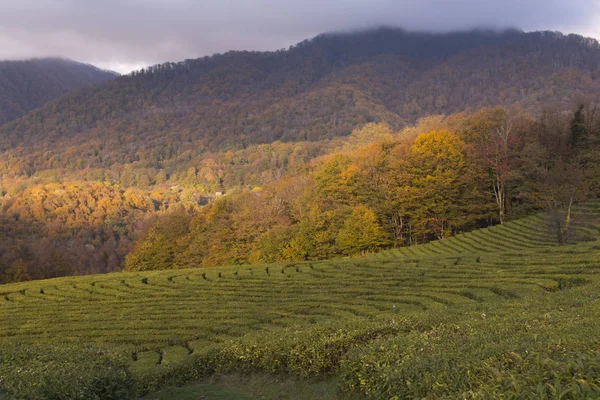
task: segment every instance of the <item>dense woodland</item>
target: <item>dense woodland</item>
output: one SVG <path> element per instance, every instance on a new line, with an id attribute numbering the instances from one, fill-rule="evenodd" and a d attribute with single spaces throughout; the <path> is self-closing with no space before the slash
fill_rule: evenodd
<path id="1" fill-rule="evenodd" d="M 396 129 L 427 115 L 448 114 L 498 105 L 507 106 L 519 102 L 526 111 L 539 112 L 544 105 L 557 103 L 564 109 L 570 108 L 577 93 L 600 95 L 600 46 L 595 40 L 549 32 L 527 33 L 512 31 L 499 33 L 479 31 L 449 34 L 415 34 L 389 28 L 355 34 L 322 35 L 283 51 L 263 53 L 255 52 L 234 52 L 188 61 L 160 65 L 98 85 L 75 91 L 38 109 L 26 117 L 0 128 L 0 174 L 33 176 L 37 171 L 59 168 L 109 168 L 118 164 L 132 164 L 145 168 L 165 169 L 171 173 L 189 159 L 201 157 L 208 151 L 237 150 L 255 144 L 283 141 L 316 141 L 350 134 L 357 126 L 372 122 L 386 122 Z"/>
<path id="2" fill-rule="evenodd" d="M 20 61 L 0 61 L 0 125 L 23 116 L 29 112 L 73 90 L 115 78 L 118 74 L 108 71 L 103 71 L 93 66 L 64 59 L 51 58 Z"/>
<path id="3" fill-rule="evenodd" d="M 544 209 L 555 215 L 557 241 L 568 243 L 571 204 L 599 194 L 600 134 L 600 46 L 595 40 L 546 32 L 471 32 L 442 35 L 409 33 L 398 30 L 384 29 L 354 34 L 322 35 L 277 53 L 237 52 L 153 67 L 94 86 L 78 89 L 0 127 L 0 282 L 128 269 L 133 270 L 318 259 L 369 252 L 388 247 L 413 245 L 494 224 Z"/>
<path id="4" fill-rule="evenodd" d="M 308 173 L 284 178 L 259 189 L 234 191 L 197 210 L 180 210 L 164 215 L 147 231 L 127 258 L 125 266 L 130 270 L 161 269 L 323 259 L 338 256 L 351 256 L 394 246 L 407 246 L 447 237 L 457 233 L 491 225 L 539 210 L 545 210 L 552 216 L 557 242 L 569 243 L 569 225 L 577 215 L 568 213 L 572 204 L 600 194 L 600 125 L 598 120 L 592 121 L 593 131 L 588 130 L 584 108 L 578 108 L 570 118 L 546 112 L 536 119 L 516 111 L 495 108 L 482 110 L 471 115 L 424 119 L 414 128 L 394 134 L 387 125 L 368 125 L 362 129 L 378 132 L 384 138 L 353 150 L 333 153 L 316 161 Z"/>

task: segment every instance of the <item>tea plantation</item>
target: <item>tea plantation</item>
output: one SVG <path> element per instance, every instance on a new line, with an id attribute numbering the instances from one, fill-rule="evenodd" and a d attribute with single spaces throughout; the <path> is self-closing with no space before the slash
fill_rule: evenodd
<path id="1" fill-rule="evenodd" d="M 189 384 L 217 374 L 258 373 L 315 380 L 340 377 L 339 397 L 391 399 L 416 398 L 570 398 L 575 399 L 600 398 L 600 201 L 582 206 L 569 246 L 559 246 L 546 217 L 539 215 L 424 245 L 388 251 L 363 258 L 310 262 L 73 277 L 0 286 L 0 399 L 134 399 L 170 385 Z"/>

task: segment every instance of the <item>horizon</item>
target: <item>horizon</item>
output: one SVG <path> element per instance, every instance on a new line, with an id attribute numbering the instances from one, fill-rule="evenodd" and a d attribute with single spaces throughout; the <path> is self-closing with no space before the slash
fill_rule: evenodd
<path id="1" fill-rule="evenodd" d="M 82 1 L 66 0 L 25 0 L 4 5 L 0 20 L 0 60 L 15 60 L 56 56 L 94 65 L 100 68 L 126 73 L 148 66 L 211 55 L 234 50 L 271 51 L 281 49 L 326 32 L 340 32 L 362 30 L 381 26 L 400 27 L 409 31 L 441 33 L 470 30 L 481 27 L 499 30 L 517 27 L 527 32 L 548 30 L 579 34 L 588 37 L 600 39 L 600 0 L 457 0 L 453 1 L 439 0 L 313 0 L 278 2 L 267 0 L 232 0 L 225 3 L 185 0 L 106 0 L 102 3 L 91 0 Z"/>
<path id="2" fill-rule="evenodd" d="M 290 44 L 269 49 L 254 49 L 250 48 L 236 49 L 229 49 L 209 54 L 201 54 L 181 59 L 165 60 L 153 63 L 96 63 L 68 57 L 61 55 L 35 56 L 19 58 L 0 58 L 0 62 L 21 61 L 28 61 L 48 59 L 59 59 L 84 64 L 88 64 L 105 71 L 115 73 L 121 76 L 128 75 L 132 73 L 146 68 L 171 62 L 177 63 L 182 62 L 188 59 L 194 59 L 226 53 L 232 51 L 249 51 L 272 52 L 282 49 L 287 51 L 291 47 L 300 43 L 306 40 L 311 40 L 322 35 L 340 35 L 358 33 L 365 33 L 375 31 L 382 29 L 388 29 L 404 31 L 409 33 L 426 34 L 437 34 L 441 35 L 448 34 L 466 32 L 488 32 L 503 33 L 513 31 L 518 31 L 526 33 L 543 32 L 557 32 L 566 36 L 571 35 L 577 35 L 588 38 L 594 39 L 600 43 L 600 35 L 596 36 L 592 36 L 575 32 L 566 32 L 548 29 L 531 30 L 527 30 L 517 27 L 508 27 L 500 28 L 489 26 L 485 26 L 461 29 L 456 29 L 444 31 L 418 30 L 407 29 L 399 26 L 379 25 L 369 27 L 354 29 L 324 32 L 302 39 Z"/>

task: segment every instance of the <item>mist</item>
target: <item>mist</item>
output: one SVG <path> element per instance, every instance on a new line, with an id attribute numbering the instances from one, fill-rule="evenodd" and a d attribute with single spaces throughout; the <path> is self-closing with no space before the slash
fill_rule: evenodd
<path id="1" fill-rule="evenodd" d="M 232 50 L 277 50 L 324 32 L 346 31 L 384 25 L 420 31 L 442 32 L 475 28 L 518 28 L 526 30 L 559 30 L 566 33 L 579 33 L 587 36 L 600 37 L 600 0 L 459 0 L 455 1 L 433 0 L 340 0 L 318 1 L 229 0 L 220 2 L 183 0 L 22 0 L 18 2 L 2 0 L 0 18 L 0 59 L 21 59 L 33 57 L 60 56 L 94 64 L 123 73 L 149 65 L 167 61 L 176 61 Z"/>

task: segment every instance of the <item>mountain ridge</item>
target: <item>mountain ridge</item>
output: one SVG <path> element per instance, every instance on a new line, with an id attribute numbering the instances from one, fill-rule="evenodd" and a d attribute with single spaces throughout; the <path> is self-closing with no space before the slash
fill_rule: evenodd
<path id="1" fill-rule="evenodd" d="M 547 92 L 548 81 L 557 81 L 553 88 L 565 87 L 571 92 L 600 93 L 600 45 L 593 39 L 550 32 L 525 33 L 514 30 L 494 33 L 477 31 L 446 34 L 419 34 L 384 28 L 359 34 L 324 34 L 298 44 L 285 51 L 267 52 L 236 51 L 177 63 L 166 63 L 144 69 L 103 84 L 77 90 L 0 129 L 0 148 L 5 150 L 23 145 L 37 145 L 40 138 L 85 140 L 94 136 L 94 131 L 102 131 L 110 146 L 111 132 L 118 130 L 131 136 L 124 141 L 136 147 L 145 147 L 148 142 L 157 142 L 177 131 L 178 140 L 197 142 L 200 146 L 213 148 L 236 147 L 275 141 L 317 140 L 349 134 L 355 126 L 370 122 L 387 122 L 397 128 L 428 114 L 449 114 L 470 108 L 525 103 L 525 108 L 534 108 L 539 99 L 570 105 L 573 98 Z M 144 131 L 143 137 L 135 133 L 141 126 Z"/>
<path id="2" fill-rule="evenodd" d="M 100 69 L 90 64 L 83 63 L 60 57 L 48 57 L 46 58 L 34 58 L 23 60 L 8 60 L 0 61 L 0 126 L 11 121 L 22 117 L 32 110 L 42 106 L 46 103 L 64 95 L 74 89 L 101 82 L 111 79 L 118 75 L 114 72 Z"/>

